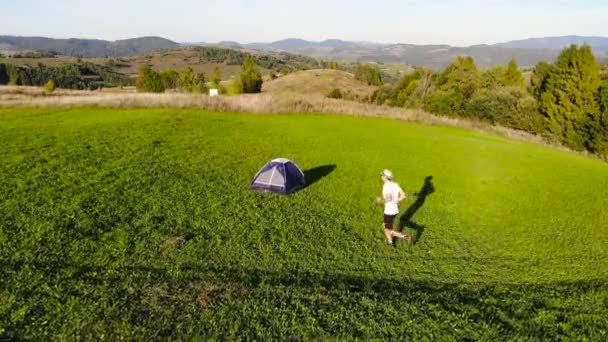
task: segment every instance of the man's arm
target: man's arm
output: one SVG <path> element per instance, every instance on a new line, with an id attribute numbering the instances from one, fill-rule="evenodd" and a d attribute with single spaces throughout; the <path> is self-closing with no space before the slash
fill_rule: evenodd
<path id="1" fill-rule="evenodd" d="M 406 199 L 407 195 L 406 194 L 403 190 L 403 188 L 402 190 L 400 187 L 399 192 L 398 202 L 400 202 L 405 199 Z"/>

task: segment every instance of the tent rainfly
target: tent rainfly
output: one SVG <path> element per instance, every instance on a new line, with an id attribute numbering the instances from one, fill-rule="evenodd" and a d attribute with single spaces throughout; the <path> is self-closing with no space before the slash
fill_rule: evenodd
<path id="1" fill-rule="evenodd" d="M 275 159 L 266 164 L 255 176 L 250 186 L 250 190 L 259 190 L 269 192 L 274 192 L 284 194 L 289 194 L 305 186 L 305 178 L 304 174 L 298 166 L 291 160 L 283 158 Z"/>

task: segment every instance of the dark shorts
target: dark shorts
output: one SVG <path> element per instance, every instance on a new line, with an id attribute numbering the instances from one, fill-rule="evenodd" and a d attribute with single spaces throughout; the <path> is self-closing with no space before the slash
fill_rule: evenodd
<path id="1" fill-rule="evenodd" d="M 386 215 L 385 213 L 384 218 L 384 223 L 385 229 L 387 229 L 392 230 L 393 228 L 394 222 L 397 215 Z"/>

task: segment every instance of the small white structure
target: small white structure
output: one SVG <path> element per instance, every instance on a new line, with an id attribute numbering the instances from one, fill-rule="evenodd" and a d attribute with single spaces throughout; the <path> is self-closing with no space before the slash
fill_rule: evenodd
<path id="1" fill-rule="evenodd" d="M 219 94 L 219 90 L 217 89 L 209 89 L 209 96 L 214 97 L 214 96 L 218 96 Z"/>

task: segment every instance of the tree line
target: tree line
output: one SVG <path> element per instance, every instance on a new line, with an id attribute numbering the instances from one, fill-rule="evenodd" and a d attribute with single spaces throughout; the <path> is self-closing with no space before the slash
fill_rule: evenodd
<path id="1" fill-rule="evenodd" d="M 374 104 L 413 108 L 422 108 L 431 113 L 479 119 L 544 136 L 550 140 L 579 151 L 585 150 L 603 157 L 608 157 L 608 70 L 598 64 L 589 46 L 571 46 L 561 52 L 554 64 L 541 62 L 532 70 L 530 81 L 526 82 L 514 58 L 506 67 L 499 66 L 480 72 L 472 57 L 459 57 L 442 72 L 435 72 L 429 69 L 419 68 L 405 76 L 393 86 L 384 86 L 377 89 L 368 100 Z M 368 76 L 361 78 L 370 84 Z"/>
<path id="2" fill-rule="evenodd" d="M 284 73 L 288 73 L 298 70 L 305 70 L 323 68 L 327 67 L 327 62 L 322 61 L 309 57 L 299 55 L 295 55 L 283 52 L 271 55 L 268 54 L 254 55 L 241 51 L 233 49 L 214 47 L 195 47 L 194 50 L 198 52 L 201 63 L 210 63 L 232 65 L 243 65 L 248 57 L 253 58 L 255 64 L 264 69 L 273 70 Z"/>
<path id="3" fill-rule="evenodd" d="M 134 81 L 126 75 L 114 72 L 108 67 L 86 62 L 79 63 L 68 63 L 58 66 L 48 66 L 40 63 L 35 66 L 18 66 L 7 63 L 0 63 L 0 84 L 7 85 L 5 84 L 28 86 L 44 86 L 51 80 L 58 88 L 86 90 L 87 89 L 93 90 L 105 87 L 112 87 L 133 85 Z"/>
<path id="4" fill-rule="evenodd" d="M 161 93 L 167 90 L 173 90 L 190 93 L 204 93 L 208 91 L 208 83 L 213 88 L 218 89 L 220 94 L 229 92 L 234 94 L 249 93 L 258 93 L 262 91 L 263 80 L 260 68 L 256 63 L 253 56 L 249 55 L 244 58 L 240 73 L 234 79 L 231 86 L 228 88 L 221 84 L 222 78 L 221 71 L 217 65 L 211 77 L 207 78 L 203 72 L 195 73 L 193 69 L 189 67 L 180 72 L 171 69 L 160 72 L 153 70 L 150 66 L 146 65 L 140 66 L 136 84 L 138 91 L 144 92 Z"/>

